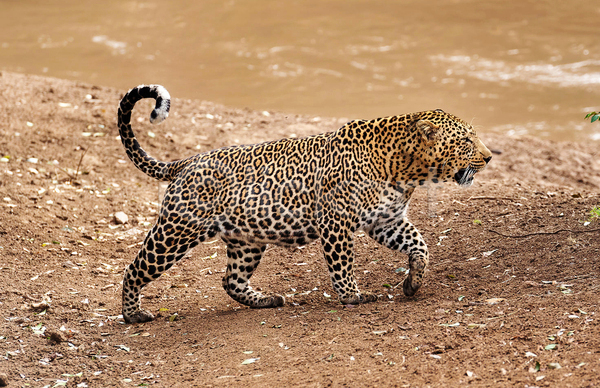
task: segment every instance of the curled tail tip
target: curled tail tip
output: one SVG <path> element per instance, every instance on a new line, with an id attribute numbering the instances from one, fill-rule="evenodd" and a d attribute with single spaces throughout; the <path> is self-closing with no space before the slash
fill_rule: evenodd
<path id="1" fill-rule="evenodd" d="M 150 116 L 150 122 L 153 124 L 157 124 L 165 120 L 168 116 L 170 108 L 170 95 L 168 91 L 163 86 L 159 85 L 151 85 L 150 87 L 155 90 L 157 95 L 156 100 L 156 105 Z"/>
<path id="2" fill-rule="evenodd" d="M 165 120 L 168 116 L 169 112 L 168 111 L 168 107 L 166 110 L 161 108 L 156 108 L 151 112 L 149 120 L 153 124 L 157 124 Z"/>

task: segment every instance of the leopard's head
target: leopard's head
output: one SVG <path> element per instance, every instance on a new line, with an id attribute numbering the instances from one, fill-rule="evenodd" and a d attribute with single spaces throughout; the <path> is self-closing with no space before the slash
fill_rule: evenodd
<path id="1" fill-rule="evenodd" d="M 467 187 L 472 184 L 474 175 L 485 168 L 487 164 L 492 158 L 492 154 L 479 138 L 471 125 L 457 117 L 438 109 L 433 111 L 422 112 L 413 116 L 413 121 L 416 130 L 420 137 L 421 160 L 428 172 L 428 180 L 435 182 L 443 182 L 456 181 L 460 186 Z"/>

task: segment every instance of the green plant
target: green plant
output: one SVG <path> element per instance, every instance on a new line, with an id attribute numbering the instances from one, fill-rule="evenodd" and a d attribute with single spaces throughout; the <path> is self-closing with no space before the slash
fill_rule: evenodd
<path id="1" fill-rule="evenodd" d="M 592 123 L 600 119 L 600 112 L 594 112 L 596 111 L 588 113 L 585 117 L 585 119 L 587 119 L 591 117 L 591 121 Z"/>
<path id="2" fill-rule="evenodd" d="M 592 221 L 600 219 L 600 206 L 595 206 L 588 212 L 589 216 L 588 221 L 592 222 Z"/>

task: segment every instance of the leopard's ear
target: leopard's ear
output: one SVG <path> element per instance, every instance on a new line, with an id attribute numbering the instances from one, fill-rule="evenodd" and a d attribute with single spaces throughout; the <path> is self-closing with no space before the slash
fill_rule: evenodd
<path id="1" fill-rule="evenodd" d="M 419 120 L 416 124 L 417 129 L 420 133 L 427 146 L 432 146 L 436 141 L 439 130 L 439 126 L 438 126 L 427 120 Z"/>

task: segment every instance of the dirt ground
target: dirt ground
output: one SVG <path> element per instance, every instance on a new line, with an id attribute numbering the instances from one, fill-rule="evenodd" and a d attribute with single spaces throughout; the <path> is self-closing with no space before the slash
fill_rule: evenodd
<path id="1" fill-rule="evenodd" d="M 597 144 L 568 144 L 482 132 L 481 137 L 490 148 L 499 152 L 469 190 L 450 185 L 418 190 L 408 214 L 429 244 L 431 258 L 424 285 L 415 298 L 406 298 L 400 289 L 407 256 L 384 248 L 361 234 L 356 235 L 357 274 L 361 288 L 382 295 L 376 303 L 352 307 L 337 303 L 318 243 L 294 250 L 271 247 L 252 281 L 265 291 L 288 295 L 285 307 L 265 310 L 248 309 L 229 298 L 220 286 L 225 264 L 225 245 L 215 240 L 197 247 L 188 257 L 143 290 L 142 305 L 158 316 L 153 322 L 127 326 L 120 317 L 122 269 L 132 261 L 156 216 L 162 186 L 133 168 L 117 138 L 116 107 L 124 91 L 47 78 L 1 73 L 0 80 L 0 179 L 0 382 L 12 387 L 204 386 L 317 387 L 535 386 L 588 387 L 600 385 L 600 221 L 589 216 L 592 208 L 600 205 L 600 161 Z M 347 120 L 228 108 L 207 102 L 174 99 L 169 120 L 156 128 L 147 122 L 151 102 L 139 103 L 132 119 L 139 140 L 149 153 L 164 160 L 173 160 L 218 147 L 334 130 Z M 125 225 L 116 222 L 115 214 L 122 211 L 129 217 Z"/>

